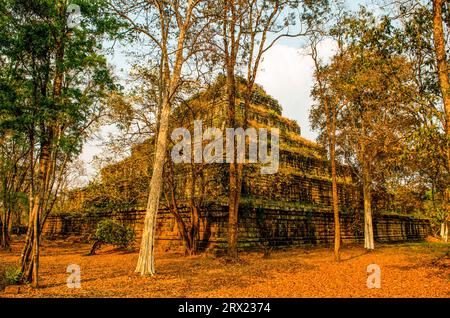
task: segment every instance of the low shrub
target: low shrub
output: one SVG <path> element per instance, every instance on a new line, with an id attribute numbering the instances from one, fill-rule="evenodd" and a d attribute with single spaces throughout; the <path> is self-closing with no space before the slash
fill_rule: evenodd
<path id="1" fill-rule="evenodd" d="M 94 237 L 95 242 L 91 250 L 90 255 L 94 255 L 96 250 L 103 244 L 109 244 L 117 246 L 121 248 L 126 248 L 130 246 L 135 240 L 135 234 L 133 230 L 114 220 L 108 219 L 98 222 L 96 231 Z"/>
<path id="2" fill-rule="evenodd" d="M 9 266 L 5 268 L 4 273 L 4 277 L 6 285 L 16 285 L 20 283 L 21 278 L 22 274 L 20 268 L 12 266 Z"/>

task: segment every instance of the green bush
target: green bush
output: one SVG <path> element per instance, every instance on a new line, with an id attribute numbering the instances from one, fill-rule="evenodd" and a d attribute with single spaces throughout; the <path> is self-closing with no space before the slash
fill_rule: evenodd
<path id="1" fill-rule="evenodd" d="M 132 244 L 135 240 L 135 235 L 134 231 L 130 228 L 125 226 L 114 220 L 107 219 L 98 223 L 96 231 L 94 238 L 97 242 L 104 244 L 110 244 L 118 246 L 122 248 L 126 248 Z"/>
<path id="2" fill-rule="evenodd" d="M 20 283 L 21 278 L 22 274 L 20 268 L 12 266 L 8 266 L 5 270 L 5 276 L 6 284 L 9 285 L 16 285 Z"/>

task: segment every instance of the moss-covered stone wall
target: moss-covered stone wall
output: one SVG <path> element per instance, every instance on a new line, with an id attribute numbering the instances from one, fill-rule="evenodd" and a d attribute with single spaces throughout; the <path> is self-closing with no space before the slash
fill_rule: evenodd
<path id="1" fill-rule="evenodd" d="M 277 248 L 310 246 L 315 245 L 332 245 L 334 238 L 334 227 L 333 214 L 328 209 L 304 206 L 288 207 L 274 206 L 257 207 L 241 206 L 240 210 L 239 231 L 239 249 L 244 250 L 256 250 L 268 247 Z M 139 241 L 142 230 L 145 210 L 92 214 L 88 216 L 84 215 L 58 215 L 50 216 L 44 230 L 44 235 L 48 237 L 69 236 L 88 236 L 94 233 L 96 225 L 99 221 L 105 218 L 113 218 L 135 229 Z M 428 220 L 396 215 L 379 215 L 374 217 L 374 233 L 376 242 L 395 242 L 418 241 L 424 240 L 430 232 L 430 224 Z M 208 212 L 202 212 L 200 230 L 200 249 L 215 252 L 220 252 L 226 249 L 227 243 L 228 206 L 224 205 L 209 206 Z M 158 217 L 158 228 L 157 245 L 160 250 L 183 251 L 183 246 L 179 236 L 176 221 L 170 212 L 166 210 L 160 210 Z M 362 242 L 364 235 L 362 231 L 363 214 L 353 211 L 341 214 L 341 236 L 344 244 Z M 189 214 L 187 210 L 182 214 L 187 218 Z"/>

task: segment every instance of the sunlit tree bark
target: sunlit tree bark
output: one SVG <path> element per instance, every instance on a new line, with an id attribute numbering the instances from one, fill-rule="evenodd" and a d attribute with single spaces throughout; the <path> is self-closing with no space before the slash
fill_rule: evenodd
<path id="1" fill-rule="evenodd" d="M 207 26 L 207 14 L 202 19 L 197 16 L 206 12 L 199 13 L 199 7 L 206 2 L 202 0 L 174 1 L 156 1 L 136 5 L 132 2 L 118 0 L 109 2 L 111 9 L 128 23 L 131 30 L 147 38 L 159 53 L 161 60 L 161 73 L 163 86 L 161 90 L 161 102 L 156 139 L 153 167 L 140 250 L 138 261 L 135 271 L 142 275 L 151 276 L 155 274 L 155 241 L 157 217 L 163 183 L 163 173 L 168 144 L 168 138 L 170 123 L 170 116 L 173 104 L 182 83 L 182 70 L 187 60 L 191 58 L 199 49 L 200 36 Z M 135 19 L 142 11 L 148 16 L 147 23 Z"/>
<path id="2" fill-rule="evenodd" d="M 450 175 L 450 93 L 449 70 L 449 65 L 446 53 L 446 46 L 444 33 L 443 16 L 443 11 L 446 0 L 433 0 L 433 23 L 434 45 L 435 50 L 439 82 L 445 111 L 445 128 L 447 139 L 447 166 L 448 172 Z M 445 192 L 445 203 L 448 215 L 450 215 L 450 189 L 448 185 Z"/>

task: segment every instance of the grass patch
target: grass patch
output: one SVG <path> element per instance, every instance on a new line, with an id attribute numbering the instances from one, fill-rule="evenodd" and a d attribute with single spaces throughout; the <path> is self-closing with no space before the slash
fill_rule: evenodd
<path id="1" fill-rule="evenodd" d="M 417 252 L 422 253 L 445 254 L 449 252 L 450 250 L 450 244 L 442 242 L 429 242 L 423 241 L 425 242 L 418 242 L 402 243 L 398 244 L 399 247 L 407 251 Z"/>
<path id="2" fill-rule="evenodd" d="M 21 273 L 20 268 L 13 266 L 9 266 L 5 268 L 4 273 L 4 277 L 6 285 L 6 286 L 11 285 L 16 285 L 20 283 L 21 275 Z"/>

